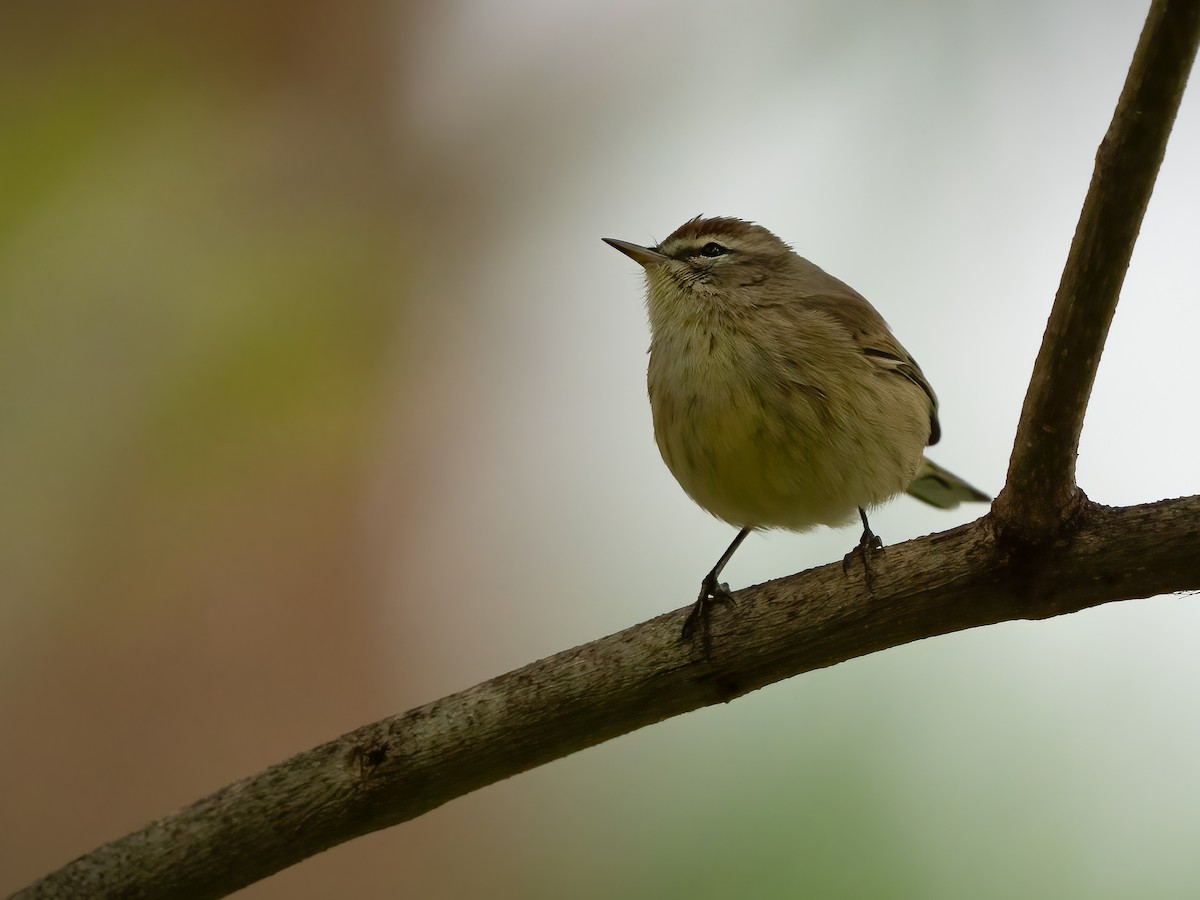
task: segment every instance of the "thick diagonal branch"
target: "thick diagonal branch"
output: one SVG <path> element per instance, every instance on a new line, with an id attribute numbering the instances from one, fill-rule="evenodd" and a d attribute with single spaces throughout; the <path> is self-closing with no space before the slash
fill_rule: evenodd
<path id="1" fill-rule="evenodd" d="M 1157 0 L 1150 10 L 1110 127 L 1098 150 L 1094 172 L 1026 396 L 1010 462 L 1007 484 L 993 508 L 999 527 L 1027 540 L 1035 540 L 1057 529 L 1074 513 L 1078 500 L 1075 463 L 1085 412 L 1105 341 L 1136 240 L 1200 40 L 1200 2 L 1196 0 Z"/>
<path id="2" fill-rule="evenodd" d="M 678 638 L 685 609 L 546 659 L 412 711 L 369 725 L 246 779 L 71 863 L 17 897 L 218 897 L 355 836 L 403 822 L 475 789 L 680 713 L 727 700 L 793 675 L 922 638 L 1017 618 L 1045 618 L 1113 601 L 1200 587 L 1200 496 L 1121 510 L 1087 505 L 1069 545 L 1006 558 L 997 553 L 989 520 L 890 548 L 870 595 L 836 563 L 737 593 L 738 607 L 713 617 L 714 653 L 709 661 L 695 645 Z"/>

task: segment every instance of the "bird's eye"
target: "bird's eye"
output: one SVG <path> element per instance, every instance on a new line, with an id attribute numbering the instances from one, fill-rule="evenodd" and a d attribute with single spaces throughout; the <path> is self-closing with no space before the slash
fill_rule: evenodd
<path id="1" fill-rule="evenodd" d="M 720 256 L 728 252 L 727 248 L 716 242 L 709 242 L 699 249 L 700 255 L 711 258 Z"/>

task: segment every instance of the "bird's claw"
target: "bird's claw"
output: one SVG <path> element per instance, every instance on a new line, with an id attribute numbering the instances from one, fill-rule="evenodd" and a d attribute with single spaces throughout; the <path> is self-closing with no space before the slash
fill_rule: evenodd
<path id="1" fill-rule="evenodd" d="M 717 604 L 728 604 L 736 606 L 737 602 L 726 583 L 719 583 L 706 579 L 702 585 L 700 593 L 683 624 L 681 635 L 682 640 L 689 641 L 699 632 L 706 659 L 711 655 L 710 615 L 712 607 Z"/>
<path id="2" fill-rule="evenodd" d="M 869 592 L 873 589 L 874 575 L 871 563 L 871 556 L 877 553 L 882 555 L 885 551 L 882 539 L 867 527 L 864 531 L 858 543 L 843 559 L 843 571 L 848 577 L 852 560 L 857 556 L 861 559 L 863 568 L 865 584 Z"/>

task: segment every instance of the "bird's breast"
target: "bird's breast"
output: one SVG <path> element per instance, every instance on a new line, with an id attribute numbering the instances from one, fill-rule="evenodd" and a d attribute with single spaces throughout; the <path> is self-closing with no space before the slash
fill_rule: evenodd
<path id="1" fill-rule="evenodd" d="M 858 506 L 872 506 L 904 490 L 916 471 L 924 445 L 921 404 L 913 398 L 911 415 L 902 411 L 900 421 L 915 420 L 912 428 L 895 429 L 897 398 L 906 401 L 902 379 L 880 380 L 859 353 L 836 356 L 837 347 L 826 342 L 815 360 L 799 340 L 783 351 L 733 332 L 696 330 L 654 337 L 647 376 L 657 445 L 669 469 L 692 499 L 719 518 L 738 526 L 806 529 L 819 524 L 842 525 L 854 516 Z"/>

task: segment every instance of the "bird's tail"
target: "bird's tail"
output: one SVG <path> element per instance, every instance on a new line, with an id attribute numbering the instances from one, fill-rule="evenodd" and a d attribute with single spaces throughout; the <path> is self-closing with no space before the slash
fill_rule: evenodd
<path id="1" fill-rule="evenodd" d="M 922 461 L 916 477 L 907 489 L 908 494 L 933 506 L 943 509 L 953 509 L 963 502 L 989 502 L 990 497 L 947 470 L 925 457 Z"/>

